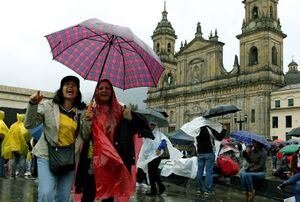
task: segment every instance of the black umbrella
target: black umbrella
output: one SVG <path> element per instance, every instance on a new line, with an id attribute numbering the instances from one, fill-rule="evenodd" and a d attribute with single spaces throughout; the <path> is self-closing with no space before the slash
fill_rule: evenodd
<path id="1" fill-rule="evenodd" d="M 203 117 L 207 118 L 219 116 L 224 115 L 231 113 L 234 113 L 241 110 L 236 106 L 231 104 L 227 105 L 220 105 L 213 108 L 207 110 L 203 115 Z"/>
<path id="2" fill-rule="evenodd" d="M 300 135 L 300 127 L 298 127 L 293 129 L 286 135 L 289 136 L 294 136 L 299 137 Z"/>
<path id="3" fill-rule="evenodd" d="M 156 123 L 158 127 L 167 127 L 168 125 L 168 121 L 166 117 L 165 117 L 159 112 L 153 109 L 140 109 L 136 110 L 136 112 L 141 113 L 148 121 L 149 122 L 154 122 Z"/>
<path id="4" fill-rule="evenodd" d="M 147 109 L 152 109 L 162 114 L 165 118 L 169 117 L 166 111 L 160 108 L 150 108 L 150 107 Z"/>
<path id="5" fill-rule="evenodd" d="M 187 145 L 193 145 L 194 141 L 194 138 L 188 135 L 183 131 L 179 129 L 179 130 L 173 132 L 168 135 L 170 135 L 169 137 L 170 141 L 174 144 Z"/>

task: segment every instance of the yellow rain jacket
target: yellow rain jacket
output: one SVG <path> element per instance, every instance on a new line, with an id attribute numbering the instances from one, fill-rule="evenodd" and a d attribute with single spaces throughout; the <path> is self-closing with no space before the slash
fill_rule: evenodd
<path id="1" fill-rule="evenodd" d="M 4 137 L 6 136 L 8 132 L 8 128 L 4 122 L 5 113 L 4 111 L 0 111 L 0 135 L 1 133 Z"/>
<path id="2" fill-rule="evenodd" d="M 3 141 L 2 146 L 2 156 L 7 159 L 12 159 L 13 157 L 13 152 L 17 152 L 21 155 L 27 156 L 28 151 L 28 147 L 26 143 L 25 138 L 29 136 L 30 137 L 29 131 L 24 127 L 24 115 L 22 114 L 17 114 L 17 122 L 16 122 L 12 125 L 11 126 L 8 132 Z"/>

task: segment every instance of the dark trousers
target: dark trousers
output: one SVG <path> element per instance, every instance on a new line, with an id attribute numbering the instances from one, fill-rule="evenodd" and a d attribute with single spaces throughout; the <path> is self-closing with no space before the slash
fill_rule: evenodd
<path id="1" fill-rule="evenodd" d="M 83 186 L 83 193 L 82 197 L 81 202 L 94 202 L 96 194 L 95 177 L 94 175 L 89 175 L 89 174 L 85 177 L 87 177 L 86 180 L 85 186 Z"/>
<path id="2" fill-rule="evenodd" d="M 5 160 L 2 156 L 1 149 L 2 149 L 1 144 L 2 146 L 2 141 L 0 138 L 0 177 L 4 177 L 5 175 L 5 169 L 4 168 Z"/>
<path id="3" fill-rule="evenodd" d="M 151 188 L 151 192 L 155 193 L 156 192 L 157 192 L 156 184 L 157 184 L 160 190 L 165 188 L 165 187 L 162 182 L 160 178 L 159 168 L 158 170 L 158 168 L 161 161 L 161 158 L 159 157 L 151 161 L 148 165 L 148 169 L 149 177 Z"/>
<path id="4" fill-rule="evenodd" d="M 86 179 L 86 183 L 84 187 L 83 185 L 83 193 L 82 197 L 81 202 L 94 202 L 96 194 L 95 176 L 93 175 L 88 174 Z M 114 198 L 112 197 L 110 198 L 104 199 L 101 201 L 106 202 L 113 202 L 114 200 Z"/>

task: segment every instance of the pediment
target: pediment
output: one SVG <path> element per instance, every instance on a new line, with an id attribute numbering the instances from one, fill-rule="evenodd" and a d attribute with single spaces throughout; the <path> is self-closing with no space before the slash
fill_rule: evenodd
<path id="1" fill-rule="evenodd" d="M 214 42 L 209 41 L 205 40 L 198 39 L 194 39 L 194 40 L 190 42 L 182 52 L 182 53 L 186 53 L 194 51 L 201 49 L 202 49 L 209 46 L 213 44 Z"/>

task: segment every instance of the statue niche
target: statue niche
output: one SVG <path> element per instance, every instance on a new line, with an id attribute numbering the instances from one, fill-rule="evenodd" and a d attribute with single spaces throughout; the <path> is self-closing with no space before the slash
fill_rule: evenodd
<path id="1" fill-rule="evenodd" d="M 175 79 L 172 73 L 170 72 L 167 74 L 165 74 L 164 79 L 164 85 L 166 86 L 170 86 L 175 84 Z"/>

